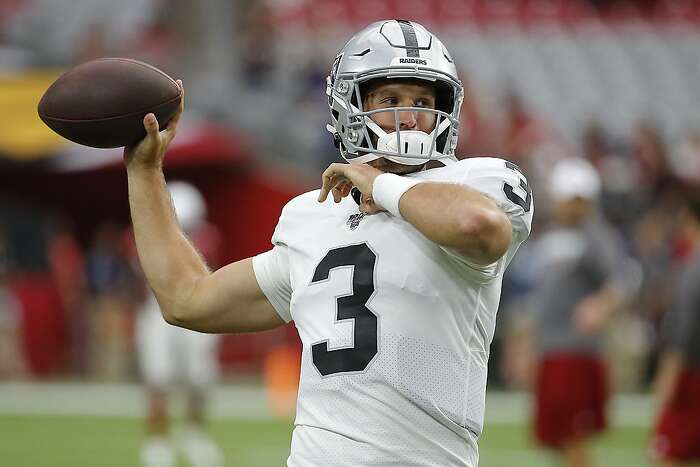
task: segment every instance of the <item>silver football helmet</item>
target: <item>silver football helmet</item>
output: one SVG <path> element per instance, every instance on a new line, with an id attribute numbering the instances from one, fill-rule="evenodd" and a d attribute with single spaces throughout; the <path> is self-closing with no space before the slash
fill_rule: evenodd
<path id="1" fill-rule="evenodd" d="M 333 135 L 343 157 L 350 163 L 363 163 L 383 157 L 398 163 L 414 165 L 422 164 L 430 160 L 454 161 L 457 143 L 460 108 L 464 97 L 463 87 L 457 76 L 457 70 L 449 53 L 439 39 L 418 23 L 401 20 L 386 20 L 373 23 L 352 37 L 337 55 L 327 80 L 327 93 L 332 122 L 326 127 Z M 428 109 L 421 107 L 402 107 L 386 108 L 369 111 L 363 110 L 363 90 L 372 79 L 412 78 L 434 83 L 436 91 L 436 109 Z M 430 112 L 435 115 L 435 126 L 429 134 L 422 131 L 400 129 L 399 112 Z M 370 118 L 378 112 L 394 113 L 395 131 L 386 132 Z"/>

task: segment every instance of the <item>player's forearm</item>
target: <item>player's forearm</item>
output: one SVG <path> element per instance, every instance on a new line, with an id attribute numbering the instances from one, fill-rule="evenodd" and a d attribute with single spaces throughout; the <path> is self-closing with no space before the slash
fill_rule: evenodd
<path id="1" fill-rule="evenodd" d="M 483 264 L 491 263 L 505 254 L 511 241 L 511 225 L 506 216 L 494 202 L 479 192 L 463 185 L 429 182 L 418 184 L 404 193 L 399 202 L 399 208 L 402 216 L 428 238 L 442 246 L 453 249 L 472 261 Z"/>
<path id="2" fill-rule="evenodd" d="M 670 398 L 677 383 L 678 377 L 682 369 L 683 361 L 681 354 L 674 351 L 663 353 L 661 360 L 653 386 L 653 390 L 656 401 L 659 405 L 666 403 Z"/>
<path id="3" fill-rule="evenodd" d="M 603 311 L 605 320 L 609 319 L 611 315 L 622 309 L 627 301 L 623 290 L 622 290 L 615 284 L 608 284 L 595 293 L 593 296 L 596 301 Z"/>
<path id="4" fill-rule="evenodd" d="M 207 276 L 209 272 L 203 260 L 179 227 L 162 171 L 158 168 L 140 168 L 127 169 L 130 206 L 135 239 L 140 262 L 145 275 L 158 300 L 165 316 L 180 310 L 188 300 L 198 280 Z"/>

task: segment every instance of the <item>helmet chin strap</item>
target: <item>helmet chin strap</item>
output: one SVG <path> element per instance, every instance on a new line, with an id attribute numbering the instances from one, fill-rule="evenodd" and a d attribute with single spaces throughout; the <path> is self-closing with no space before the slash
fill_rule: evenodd
<path id="1" fill-rule="evenodd" d="M 379 138 L 377 142 L 377 150 L 406 154 L 406 157 L 400 156 L 385 156 L 387 159 L 397 163 L 408 165 L 420 165 L 431 159 L 430 147 L 432 142 L 432 139 L 429 134 L 420 131 L 410 130 L 403 130 L 399 132 L 400 138 L 400 143 L 397 139 L 397 133 L 393 132 L 387 133 Z"/>
<path id="2" fill-rule="evenodd" d="M 390 132 L 385 131 L 370 118 L 366 116 L 365 121 L 367 127 L 377 134 L 378 138 L 376 150 L 394 153 L 398 155 L 384 155 L 385 158 L 396 163 L 407 165 L 422 165 L 430 160 L 441 159 L 445 157 L 442 153 L 438 152 L 434 145 L 438 136 L 448 128 L 450 124 L 449 120 L 445 119 L 430 133 L 416 130 L 401 130 Z"/>

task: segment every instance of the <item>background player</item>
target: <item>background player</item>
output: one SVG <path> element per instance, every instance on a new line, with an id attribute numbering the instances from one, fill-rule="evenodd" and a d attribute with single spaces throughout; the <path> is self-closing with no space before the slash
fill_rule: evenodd
<path id="1" fill-rule="evenodd" d="M 600 180 L 595 168 L 583 159 L 571 158 L 562 160 L 553 167 L 548 183 L 556 225 L 541 237 L 534 246 L 534 253 L 540 259 L 541 269 L 536 276 L 534 341 L 538 359 L 535 382 L 535 435 L 540 443 L 560 454 L 567 466 L 580 467 L 593 465 L 589 446 L 591 437 L 607 427 L 606 406 L 609 392 L 607 370 L 603 355 L 603 329 L 610 315 L 623 304 L 626 292 L 620 269 L 621 260 L 618 240 L 595 209 L 600 189 Z"/>
<path id="2" fill-rule="evenodd" d="M 223 455 L 220 449 L 204 430 L 206 402 L 208 391 L 218 375 L 217 350 L 218 337 L 167 325 L 163 320 L 156 298 L 149 293 L 138 316 L 136 334 L 136 342 L 142 377 L 148 392 L 147 438 L 142 446 L 141 460 L 144 467 L 168 467 L 176 465 L 176 450 L 170 437 L 170 418 L 168 412 L 168 396 L 177 384 L 183 384 L 187 393 L 186 423 L 177 440 L 183 454 L 192 467 L 217 467 L 223 465 Z M 214 227 L 206 223 L 206 204 L 200 192 L 189 183 L 175 181 L 168 184 L 169 190 L 180 226 L 211 264 L 216 264 L 216 252 L 219 239 Z"/>
<path id="3" fill-rule="evenodd" d="M 423 27 L 413 22 L 389 20 L 371 24 L 351 39 L 336 58 L 326 89 L 333 123 L 329 126 L 348 164 L 333 164 L 323 173 L 321 190 L 299 196 L 285 206 L 272 239 L 275 248 L 254 258 L 237 262 L 211 273 L 177 225 L 170 204 L 161 167 L 165 150 L 175 134 L 179 113 L 161 135 L 152 113 L 143 120 L 149 135 L 125 154 L 135 236 L 141 263 L 168 322 L 206 332 L 239 332 L 269 329 L 294 319 L 303 344 L 301 379 L 289 466 L 327 465 L 330 458 L 342 465 L 478 465 L 477 441 L 483 426 L 487 363 L 504 270 L 529 233 L 534 206 L 528 185 L 517 167 L 501 159 L 478 158 L 454 162 L 459 111 L 464 94 L 453 61 L 441 42 Z M 444 161 L 444 167 L 424 171 L 427 161 Z M 332 191 L 335 203 L 325 202 Z"/>
<path id="4" fill-rule="evenodd" d="M 11 269 L 8 247 L 6 243 L 4 231 L 0 225 L 0 381 L 12 377 L 21 377 L 26 376 L 26 366 L 22 350 L 22 321 L 20 305 L 8 284 L 8 280 Z"/>
<path id="5" fill-rule="evenodd" d="M 655 430 L 652 446 L 655 454 L 662 466 L 669 467 L 680 465 L 700 465 L 700 287 L 700 255 L 697 250 L 700 243 L 700 198 L 695 197 L 688 204 L 684 221 L 686 234 L 692 246 L 692 252 L 682 270 L 676 285 L 671 312 L 666 318 L 667 348 L 659 367 L 655 387 L 655 393 L 660 409 L 660 414 Z"/>

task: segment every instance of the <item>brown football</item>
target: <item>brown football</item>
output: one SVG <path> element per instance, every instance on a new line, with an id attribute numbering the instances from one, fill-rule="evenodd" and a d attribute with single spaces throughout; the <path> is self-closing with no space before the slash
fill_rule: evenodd
<path id="1" fill-rule="evenodd" d="M 103 58 L 81 64 L 60 76 L 45 92 L 38 105 L 39 116 L 50 128 L 60 135 L 79 144 L 100 148 L 111 148 L 129 145 L 140 141 L 146 134 L 143 125 L 143 117 L 150 112 L 155 114 L 161 128 L 164 128 L 179 106 L 182 95 L 177 83 L 165 73 L 153 66 L 136 60 L 124 58 Z"/>

